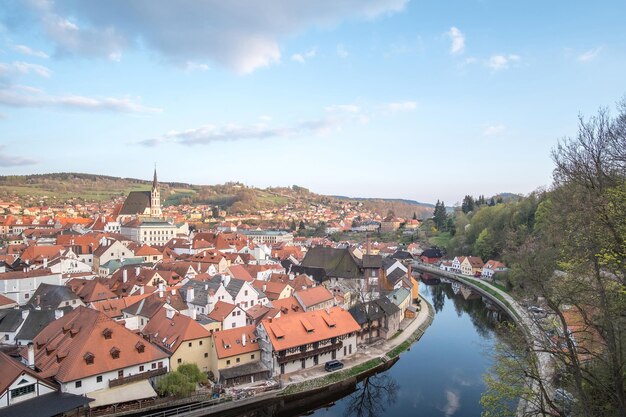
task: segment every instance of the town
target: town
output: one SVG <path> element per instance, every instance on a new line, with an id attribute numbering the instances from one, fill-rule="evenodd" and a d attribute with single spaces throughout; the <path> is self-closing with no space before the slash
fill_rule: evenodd
<path id="1" fill-rule="evenodd" d="M 181 393 L 173 389 L 167 378 L 191 367 L 201 374 L 184 396 L 208 391 L 209 398 L 224 397 L 246 386 L 250 393 L 299 381 L 303 371 L 325 372 L 341 366 L 366 346 L 395 338 L 426 312 L 421 303 L 418 280 L 412 272 L 414 262 L 440 265 L 444 269 L 492 279 L 493 274 L 506 269 L 502 263 L 470 256 L 442 262 L 441 249 L 394 243 L 335 241 L 325 237 L 298 237 L 289 229 L 251 227 L 235 217 L 207 229 L 177 214 L 178 207 L 162 207 L 156 169 L 150 191 L 131 191 L 126 198 L 89 217 L 77 217 L 81 208 L 68 205 L 58 212 L 49 207 L 23 208 L 16 204 L 5 204 L 0 231 L 6 245 L 2 248 L 0 272 L 0 335 L 2 368 L 12 370 L 3 380 L 1 407 L 31 406 L 44 396 L 56 414 L 87 408 L 105 413 L 136 402 Z M 343 219 L 329 209 L 316 210 L 332 233 L 356 222 L 353 217 L 364 219 L 353 226 L 361 233 L 402 228 L 413 232 L 421 221 L 361 212 L 347 214 L 343 206 Z"/>

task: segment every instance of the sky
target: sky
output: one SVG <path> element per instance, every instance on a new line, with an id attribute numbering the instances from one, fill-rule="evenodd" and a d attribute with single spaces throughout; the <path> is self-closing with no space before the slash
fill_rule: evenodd
<path id="1" fill-rule="evenodd" d="M 502 192 L 527 193 L 550 184 L 553 165 L 549 153 L 561 138 L 576 135 L 579 115 L 592 116 L 601 107 L 613 107 L 626 93 L 626 2 L 451 0 L 430 1 L 386 0 L 202 0 L 1 0 L 0 5 L 0 175 L 60 172 L 78 172 L 150 179 L 156 162 L 160 180 L 210 184 L 238 181 L 257 187 L 301 185 L 317 193 L 358 197 L 408 198 L 426 202 L 441 200 L 452 206 L 467 194 L 489 196 Z"/>

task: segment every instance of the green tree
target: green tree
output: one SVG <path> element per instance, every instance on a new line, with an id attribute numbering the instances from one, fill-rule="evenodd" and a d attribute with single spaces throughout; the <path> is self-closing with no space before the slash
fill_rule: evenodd
<path id="1" fill-rule="evenodd" d="M 435 224 L 435 227 L 442 232 L 447 224 L 447 215 L 444 202 L 437 201 L 434 211 L 433 215 L 433 219 Z"/>
<path id="2" fill-rule="evenodd" d="M 468 195 L 466 195 L 463 200 L 461 207 L 462 211 L 466 214 L 474 210 L 475 206 L 475 202 L 472 196 Z"/>
<path id="3" fill-rule="evenodd" d="M 206 375 L 200 371 L 196 364 L 181 364 L 177 370 L 167 374 L 160 379 L 157 384 L 157 390 L 160 395 L 164 395 L 182 397 L 188 396 L 195 392 L 198 383 L 205 383 L 207 379 Z"/>

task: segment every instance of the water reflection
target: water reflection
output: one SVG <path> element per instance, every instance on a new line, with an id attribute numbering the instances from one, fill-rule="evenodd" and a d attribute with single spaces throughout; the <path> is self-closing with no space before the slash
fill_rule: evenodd
<path id="1" fill-rule="evenodd" d="M 359 385 L 354 393 L 349 396 L 344 415 L 346 417 L 379 417 L 385 414 L 386 407 L 391 405 L 397 400 L 399 385 L 389 374 L 384 373 L 365 378 Z"/>
<path id="2" fill-rule="evenodd" d="M 449 417 L 477 417 L 483 412 L 479 400 L 485 387 L 482 377 L 492 363 L 489 353 L 499 335 L 498 324 L 507 319 L 506 315 L 471 289 L 434 276 L 423 278 L 420 288 L 421 295 L 433 304 L 436 314 L 433 323 L 422 338 L 400 357 L 399 361 L 388 370 L 364 379 L 354 385 L 342 387 L 342 392 L 335 389 L 320 395 L 305 395 L 301 398 L 290 399 L 280 404 L 267 405 L 248 414 L 258 416 L 280 416 L 311 415 L 329 417 L 382 417 L 390 416 Z"/>

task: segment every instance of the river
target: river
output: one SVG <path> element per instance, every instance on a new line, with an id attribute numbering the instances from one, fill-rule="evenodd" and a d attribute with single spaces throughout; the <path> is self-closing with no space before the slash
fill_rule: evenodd
<path id="1" fill-rule="evenodd" d="M 412 346 L 410 350 L 402 354 L 399 361 L 388 370 L 367 378 L 344 393 L 337 393 L 337 398 L 329 404 L 323 403 L 286 412 L 290 407 L 285 403 L 286 408 L 270 406 L 247 415 L 267 416 L 280 415 L 308 415 L 330 417 L 384 417 L 393 416 L 446 417 L 479 417 L 482 410 L 479 400 L 485 388 L 482 376 L 489 369 L 492 360 L 489 354 L 498 336 L 495 330 L 498 323 L 507 319 L 504 313 L 485 302 L 479 295 L 456 283 L 440 282 L 431 280 L 420 283 L 420 292 L 436 309 L 435 319 L 422 338 Z"/>

